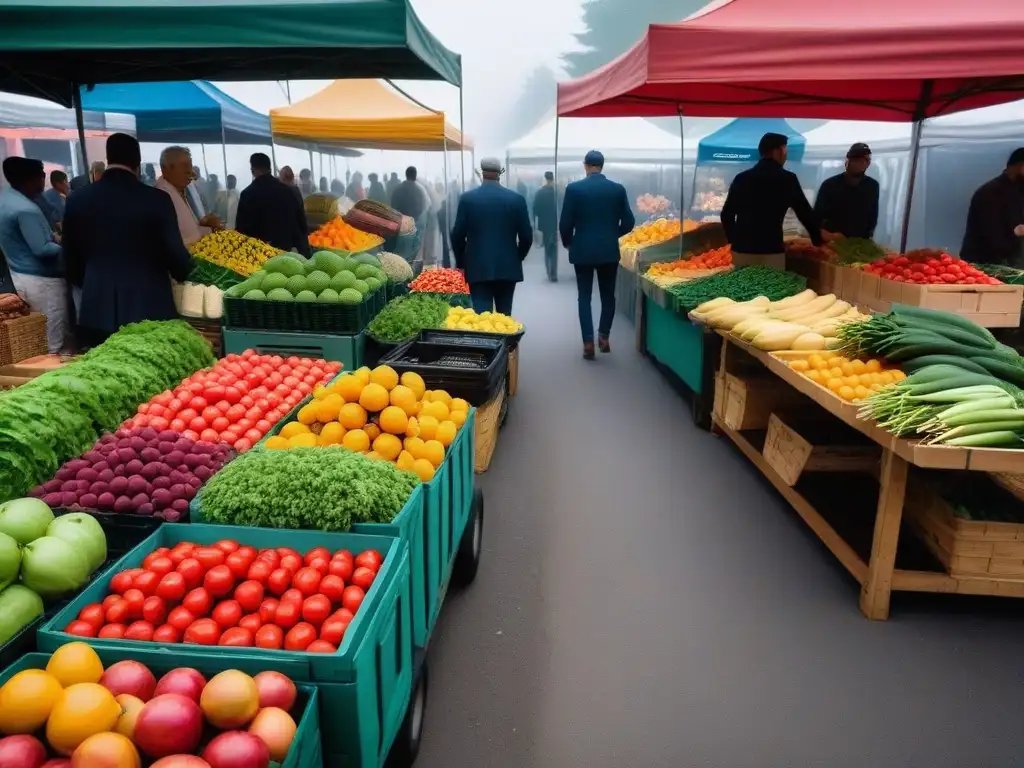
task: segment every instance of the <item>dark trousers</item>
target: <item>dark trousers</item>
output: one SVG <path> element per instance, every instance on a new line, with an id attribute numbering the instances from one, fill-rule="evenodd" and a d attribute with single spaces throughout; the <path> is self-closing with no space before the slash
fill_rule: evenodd
<path id="1" fill-rule="evenodd" d="M 594 331 L 591 305 L 594 277 L 596 273 L 601 304 L 601 311 L 598 329 L 599 336 L 607 337 L 610 333 L 615 311 L 615 290 L 618 266 L 618 262 L 595 265 L 574 265 L 577 280 L 579 321 L 584 342 L 594 342 Z"/>
<path id="2" fill-rule="evenodd" d="M 470 291 L 474 312 L 481 313 L 487 311 L 492 311 L 511 316 L 514 291 L 517 283 L 511 281 L 483 281 L 470 284 Z"/>
<path id="3" fill-rule="evenodd" d="M 557 235 L 554 231 L 550 233 L 542 233 L 543 238 L 544 256 L 548 279 L 553 282 L 558 280 L 558 258 Z"/>

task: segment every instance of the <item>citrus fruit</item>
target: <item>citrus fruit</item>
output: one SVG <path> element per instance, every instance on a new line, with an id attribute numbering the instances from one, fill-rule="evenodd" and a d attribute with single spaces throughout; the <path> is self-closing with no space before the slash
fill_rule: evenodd
<path id="1" fill-rule="evenodd" d="M 54 706 L 46 725 L 46 739 L 54 750 L 65 756 L 71 755 L 79 745 L 92 735 L 112 730 L 121 714 L 122 710 L 112 694 L 106 688 L 94 683 L 78 683 L 67 687 Z"/>
<path id="2" fill-rule="evenodd" d="M 409 389 L 413 392 L 417 400 L 421 399 L 426 390 L 426 386 L 422 377 L 417 372 L 407 371 L 400 376 L 400 383 Z"/>
<path id="3" fill-rule="evenodd" d="M 433 416 L 438 422 L 446 420 L 449 418 L 449 410 L 446 404 L 439 400 L 434 400 L 424 406 L 423 411 L 425 415 Z"/>
<path id="4" fill-rule="evenodd" d="M 445 451 L 442 443 L 436 440 L 426 440 L 424 444 L 422 451 L 421 457 L 427 460 L 436 468 L 443 464 Z"/>
<path id="5" fill-rule="evenodd" d="M 440 423 L 437 428 L 434 438 L 444 446 L 447 447 L 452 443 L 456 436 L 458 428 L 455 423 L 449 420 Z"/>
<path id="6" fill-rule="evenodd" d="M 297 421 L 301 424 L 309 426 L 318 420 L 319 403 L 310 403 L 300 409 L 297 415 Z"/>
<path id="7" fill-rule="evenodd" d="M 373 450 L 382 457 L 390 461 L 396 460 L 402 450 L 402 442 L 395 434 L 383 433 L 373 441 Z"/>
<path id="8" fill-rule="evenodd" d="M 435 468 L 427 459 L 415 459 L 412 470 L 423 482 L 429 482 L 433 477 L 435 473 Z"/>
<path id="9" fill-rule="evenodd" d="M 54 677 L 62 687 L 66 688 L 77 683 L 98 683 L 103 674 L 103 665 L 95 651 L 88 645 L 82 642 L 72 642 L 63 646 L 54 652 L 47 664 L 46 671 Z"/>
<path id="10" fill-rule="evenodd" d="M 279 435 L 268 438 L 265 444 L 265 447 L 270 450 L 277 450 L 288 449 L 290 446 L 288 439 Z"/>
<path id="11" fill-rule="evenodd" d="M 369 438 L 371 442 L 377 438 L 381 434 L 381 430 L 377 424 L 370 422 L 363 428 Z"/>
<path id="12" fill-rule="evenodd" d="M 470 405 L 465 399 L 459 398 L 453 398 L 449 404 L 449 411 L 457 411 L 468 412 Z"/>
<path id="13" fill-rule="evenodd" d="M 318 436 L 310 432 L 299 434 L 289 439 L 289 448 L 310 447 L 315 447 L 317 444 Z"/>
<path id="14" fill-rule="evenodd" d="M 80 744 L 74 751 L 71 761 L 71 768 L 139 768 L 141 764 L 140 754 L 130 739 L 119 733 L 104 732 L 91 735 Z"/>
<path id="15" fill-rule="evenodd" d="M 280 437 L 286 440 L 301 434 L 307 433 L 310 431 L 307 425 L 301 423 L 296 421 L 285 424 L 280 431 Z"/>
<path id="16" fill-rule="evenodd" d="M 312 394 L 314 399 L 321 400 L 325 398 L 331 391 L 325 386 L 321 384 L 322 385 L 317 385 Z"/>
<path id="17" fill-rule="evenodd" d="M 365 409 L 356 402 L 347 402 L 341 408 L 338 416 L 338 420 L 345 429 L 357 429 L 361 428 L 366 424 L 367 416 Z"/>
<path id="18" fill-rule="evenodd" d="M 383 431 L 394 435 L 405 434 L 408 424 L 408 417 L 406 413 L 402 408 L 393 405 L 385 408 L 381 411 L 379 419 L 379 426 Z"/>
<path id="19" fill-rule="evenodd" d="M 45 724 L 55 704 L 63 694 L 63 689 L 59 681 L 52 675 L 42 670 L 28 669 L 15 674 L 0 689 L 0 732 L 7 735 L 30 734 Z"/>
<path id="20" fill-rule="evenodd" d="M 333 388 L 337 393 L 341 395 L 346 402 L 357 402 L 364 386 L 363 380 L 355 374 L 343 375 L 334 383 Z"/>
<path id="21" fill-rule="evenodd" d="M 412 471 L 415 460 L 413 456 L 406 450 L 402 450 L 399 455 L 396 461 L 396 465 L 400 470 Z"/>
<path id="22" fill-rule="evenodd" d="M 407 437 L 404 442 L 404 449 L 412 455 L 414 459 L 418 459 L 422 457 L 422 453 L 424 445 L 424 441 L 418 437 Z"/>
<path id="23" fill-rule="evenodd" d="M 371 450 L 363 454 L 367 458 L 371 460 L 378 461 L 382 461 L 386 459 L 375 451 Z"/>
<path id="24" fill-rule="evenodd" d="M 370 383 L 371 369 L 365 366 L 362 367 L 352 372 L 364 385 Z"/>
<path id="25" fill-rule="evenodd" d="M 346 430 L 339 422 L 332 421 L 324 425 L 318 437 L 318 444 L 323 445 L 340 444 L 344 437 Z"/>
<path id="26" fill-rule="evenodd" d="M 342 441 L 342 445 L 347 449 L 358 452 L 364 452 L 368 450 L 371 442 L 366 432 L 361 429 L 352 429 L 346 433 Z"/>
<path id="27" fill-rule="evenodd" d="M 381 384 L 369 383 L 364 387 L 359 399 L 359 404 L 363 406 L 368 412 L 379 412 L 389 405 L 389 393 Z"/>
<path id="28" fill-rule="evenodd" d="M 430 390 L 425 390 L 420 397 L 421 402 L 431 402 L 433 397 L 433 392 Z"/>
<path id="29" fill-rule="evenodd" d="M 424 415 L 419 418 L 419 423 L 420 431 L 418 436 L 425 440 L 431 440 L 435 438 L 436 432 L 439 422 L 432 416 L 428 415 Z"/>
<path id="30" fill-rule="evenodd" d="M 413 390 L 406 386 L 401 384 L 390 390 L 390 404 L 399 407 L 408 415 L 416 415 L 418 408 L 418 400 L 416 395 Z"/>
<path id="31" fill-rule="evenodd" d="M 371 371 L 370 376 L 370 382 L 381 385 L 387 390 L 391 390 L 399 384 L 399 377 L 396 371 L 388 365 L 380 365 Z"/>
<path id="32" fill-rule="evenodd" d="M 469 415 L 466 411 L 456 410 L 451 410 L 448 419 L 450 422 L 454 423 L 457 428 L 461 428 Z"/>
<path id="33" fill-rule="evenodd" d="M 409 417 L 407 427 L 405 433 L 406 437 L 417 437 L 419 434 L 419 423 L 417 417 Z"/>
<path id="34" fill-rule="evenodd" d="M 432 401 L 444 403 L 447 408 L 452 401 L 452 398 L 446 390 L 434 390 L 433 392 Z"/>

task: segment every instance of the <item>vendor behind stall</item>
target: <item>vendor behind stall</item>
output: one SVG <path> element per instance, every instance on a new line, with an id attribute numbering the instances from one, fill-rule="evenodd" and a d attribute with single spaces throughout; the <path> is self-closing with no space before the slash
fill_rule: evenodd
<path id="1" fill-rule="evenodd" d="M 733 264 L 737 267 L 761 264 L 780 269 L 785 269 L 783 223 L 788 210 L 792 209 L 816 246 L 823 243 L 820 223 L 805 195 L 795 174 L 783 168 L 787 159 L 788 138 L 784 134 L 766 133 L 761 139 L 758 146 L 760 160 L 754 167 L 740 173 L 734 178 L 721 212 L 721 222 L 732 248 Z"/>
<path id="2" fill-rule="evenodd" d="M 979 187 L 972 196 L 960 256 L 967 261 L 1002 264 L 1024 268 L 1024 257 L 1021 250 L 1021 239 L 1024 235 L 1024 147 L 1012 151 L 1003 173 Z"/>
<path id="3" fill-rule="evenodd" d="M 836 234 L 849 238 L 872 238 L 877 224 L 879 209 L 880 188 L 878 182 L 866 174 L 871 162 L 871 150 L 866 143 L 854 143 L 847 153 L 845 171 L 827 179 L 821 184 L 815 200 L 814 210 L 821 222 L 824 237 L 831 240 Z"/>
<path id="4" fill-rule="evenodd" d="M 193 244 L 211 231 L 224 228 L 217 214 L 206 214 L 202 209 L 200 204 L 190 192 L 189 187 L 193 180 L 193 166 L 190 152 L 186 147 L 172 146 L 164 149 L 160 156 L 161 177 L 155 182 L 155 187 L 168 194 L 172 200 L 182 240 L 186 246 Z"/>

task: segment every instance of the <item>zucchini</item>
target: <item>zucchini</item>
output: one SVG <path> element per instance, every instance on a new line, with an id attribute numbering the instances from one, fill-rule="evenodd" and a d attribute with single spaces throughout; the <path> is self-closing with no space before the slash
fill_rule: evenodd
<path id="1" fill-rule="evenodd" d="M 994 347 L 997 343 L 995 338 L 988 330 L 957 314 L 900 304 L 894 304 L 891 313 L 897 316 L 914 317 L 927 321 L 955 326 L 973 334 L 986 342 L 989 347 Z"/>
<path id="2" fill-rule="evenodd" d="M 895 321 L 899 327 L 907 332 L 923 332 L 939 336 L 964 345 L 974 347 L 981 351 L 990 351 L 994 349 L 994 345 L 988 343 L 974 334 L 954 325 L 931 322 L 924 322 L 915 318 L 896 317 Z"/>
<path id="3" fill-rule="evenodd" d="M 896 337 L 883 353 L 888 360 L 895 362 L 916 358 L 924 355 L 941 354 L 966 357 L 977 356 L 978 348 L 968 346 L 943 338 L 932 338 L 916 331 L 914 336 L 907 335 Z"/>
<path id="4" fill-rule="evenodd" d="M 900 367 L 909 374 L 929 366 L 941 364 L 952 366 L 967 371 L 984 374 L 988 372 L 985 368 L 967 358 L 941 354 L 925 355 L 902 362 Z"/>
<path id="5" fill-rule="evenodd" d="M 967 447 L 1007 447 L 1020 445 L 1023 441 L 1018 433 L 1011 431 L 995 431 L 955 438 L 943 443 L 950 446 Z"/>
<path id="6" fill-rule="evenodd" d="M 1024 367 L 1014 365 L 1004 360 L 986 356 L 974 356 L 969 358 L 971 362 L 973 362 L 984 368 L 989 373 L 997 377 L 1013 384 L 1019 387 L 1024 387 Z"/>
<path id="7" fill-rule="evenodd" d="M 795 317 L 790 318 L 790 322 L 813 323 L 838 317 L 842 315 L 851 308 L 848 302 L 840 300 L 835 302 L 824 310 L 817 310 L 812 312 L 799 314 Z"/>

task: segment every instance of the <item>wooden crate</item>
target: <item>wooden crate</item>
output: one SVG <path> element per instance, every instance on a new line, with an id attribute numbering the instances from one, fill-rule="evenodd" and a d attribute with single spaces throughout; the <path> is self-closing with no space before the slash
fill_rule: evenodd
<path id="1" fill-rule="evenodd" d="M 881 449 L 878 445 L 864 441 L 861 436 L 831 424 L 790 426 L 777 414 L 771 414 L 763 452 L 766 461 L 790 487 L 795 486 L 803 472 L 877 472 L 881 457 Z"/>
<path id="2" fill-rule="evenodd" d="M 474 443 L 475 447 L 474 468 L 476 473 L 483 473 L 487 471 L 495 451 L 500 427 L 500 415 L 505 396 L 505 392 L 502 388 L 488 403 L 478 408 L 475 421 L 474 432 Z"/>
<path id="3" fill-rule="evenodd" d="M 518 371 L 519 345 L 509 353 L 508 364 L 508 396 L 516 396 L 518 389 L 518 381 L 519 369 Z"/>
<path id="4" fill-rule="evenodd" d="M 65 365 L 67 361 L 60 356 L 44 354 L 24 360 L 19 363 L 7 365 L 0 367 L 0 389 L 11 389 L 21 385 L 49 371 Z"/>
<path id="5" fill-rule="evenodd" d="M 34 312 L 24 317 L 16 318 L 0 322 L 0 365 L 10 365 L 34 357 L 47 354 L 48 348 L 45 315 Z"/>
<path id="6" fill-rule="evenodd" d="M 780 386 L 777 377 L 763 369 L 762 373 L 751 375 L 724 374 L 724 391 L 719 412 L 727 426 L 737 431 L 766 429 L 773 412 L 799 407 L 802 398 L 799 393 L 790 387 Z M 719 388 L 716 384 L 716 403 L 719 399 Z"/>
<path id="7" fill-rule="evenodd" d="M 224 356 L 223 348 L 222 325 L 221 320 L 214 320 L 199 318 L 181 317 L 210 343 L 215 357 L 220 358 Z"/>
<path id="8" fill-rule="evenodd" d="M 921 537 L 928 548 L 947 569 L 952 577 L 995 576 L 1024 578 L 1024 524 L 967 520 L 956 517 L 946 502 L 923 483 L 917 482 L 909 488 L 905 508 L 906 518 Z"/>

